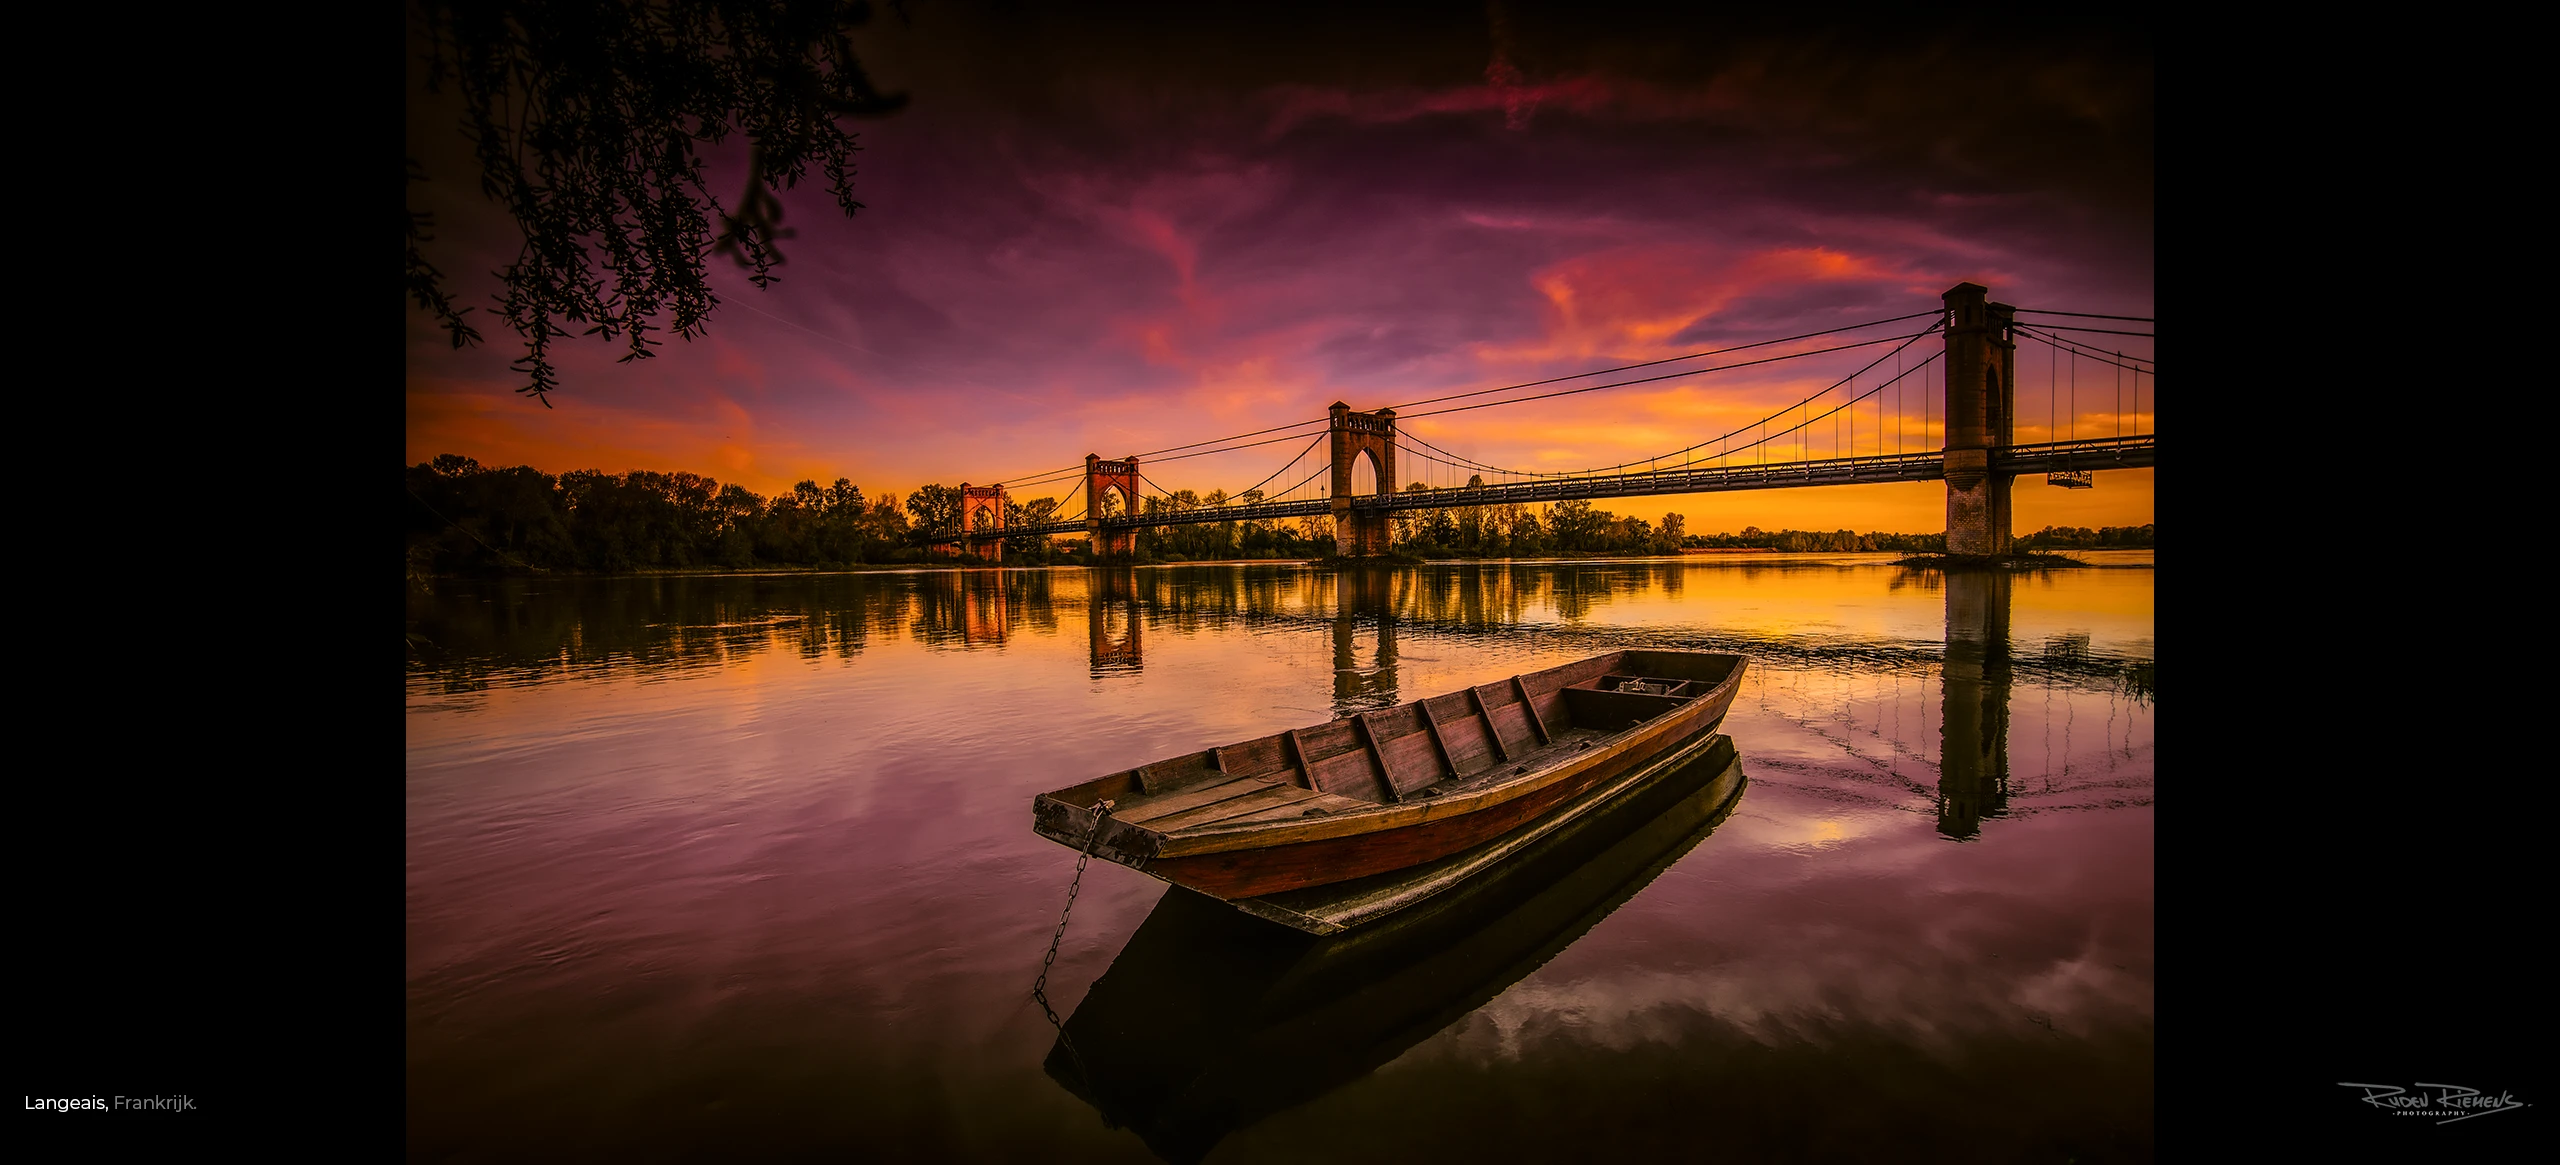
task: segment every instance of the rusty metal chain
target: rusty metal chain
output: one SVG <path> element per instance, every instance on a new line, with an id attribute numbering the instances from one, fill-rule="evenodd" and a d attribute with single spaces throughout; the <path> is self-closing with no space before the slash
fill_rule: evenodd
<path id="1" fill-rule="evenodd" d="M 1097 802 L 1093 829 L 1079 857 L 1060 919 L 1032 990 L 1032 997 L 1041 1007 L 1047 1019 L 1058 1032 L 1062 1044 L 1076 1062 L 1080 1075 L 1085 1074 L 1084 1062 L 1065 1032 L 1062 1021 L 1045 995 L 1046 981 L 1058 952 L 1076 897 L 1080 890 L 1081 878 L 1116 803 L 1110 799 Z"/>

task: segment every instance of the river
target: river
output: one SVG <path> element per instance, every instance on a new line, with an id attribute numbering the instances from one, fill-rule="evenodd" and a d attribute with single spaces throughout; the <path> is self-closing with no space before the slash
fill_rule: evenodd
<path id="1" fill-rule="evenodd" d="M 1999 578 L 1897 569 L 1886 555 L 1832 554 L 1431 565 L 1335 574 L 1296 564 L 446 582 L 411 591 L 406 689 L 406 1036 L 410 1160 L 1364 1161 L 1634 1159 L 2149 1160 L 2153 1150 L 2153 555 L 2092 552 L 2092 566 Z M 1100 861 L 1085 874 L 1048 983 L 1069 1031 L 1160 1030 L 1160 1046 L 1094 1050 L 1081 1076 L 1029 991 L 1065 905 L 1076 854 L 1030 830 L 1034 794 L 1132 765 L 1640 644 L 1741 652 L 1752 662 L 1726 723 L 1740 773 L 1638 820 L 1462 933 L 1331 985 L 1321 1007 L 1261 1014 L 1255 993 L 1304 957 L 1167 899 L 1164 883 Z"/>

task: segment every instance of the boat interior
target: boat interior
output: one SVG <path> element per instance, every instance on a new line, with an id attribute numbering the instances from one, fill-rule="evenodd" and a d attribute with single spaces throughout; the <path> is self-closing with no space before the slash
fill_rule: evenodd
<path id="1" fill-rule="evenodd" d="M 1737 657 L 1702 653 L 1623 651 L 1300 729 L 1155 762 L 1048 795 L 1082 809 L 1112 798 L 1114 820 L 1161 834 L 1319 817 L 1475 791 L 1546 767 L 1712 692 L 1730 676 Z"/>

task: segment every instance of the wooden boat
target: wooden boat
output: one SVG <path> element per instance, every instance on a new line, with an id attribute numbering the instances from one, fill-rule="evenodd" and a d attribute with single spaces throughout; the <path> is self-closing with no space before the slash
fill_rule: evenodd
<path id="1" fill-rule="evenodd" d="M 1642 790 L 1662 783 L 1666 774 L 1699 767 L 1718 755 L 1730 761 L 1734 751 L 1730 738 L 1710 731 L 1675 749 L 1658 753 L 1639 767 L 1591 787 L 1533 821 L 1495 839 L 1442 858 L 1374 875 L 1321 884 L 1263 896 L 1232 898 L 1225 903 L 1236 910 L 1318 936 L 1337 935 L 1356 928 L 1373 931 L 1407 918 L 1420 907 L 1433 906 L 1516 869 L 1528 854 L 1548 845 L 1555 835 L 1585 831 L 1591 817 L 1625 815 L 1620 810 Z"/>
<path id="2" fill-rule="evenodd" d="M 1161 760 L 1040 795 L 1034 801 L 1034 828 L 1040 835 L 1222 900 L 1246 899 L 1377 875 L 1444 858 L 1527 826 L 1590 791 L 1708 733 L 1723 720 L 1745 669 L 1743 656 L 1684 651 L 1625 650 L 1305 728 Z"/>
<path id="3" fill-rule="evenodd" d="M 1735 809 L 1748 782 L 1730 738 L 1713 734 L 1686 763 L 1661 767 L 1604 804 L 1513 852 L 1495 868 L 1371 925 L 1324 936 L 1272 925 L 1210 898 L 1176 889 L 1167 892 L 1067 1020 L 1044 1062 L 1046 1073 L 1172 1165 L 1198 1163 L 1230 1135 L 1287 1108 L 1314 1100 L 1394 1059 L 1511 987 L 1573 943 L 1706 840 Z"/>

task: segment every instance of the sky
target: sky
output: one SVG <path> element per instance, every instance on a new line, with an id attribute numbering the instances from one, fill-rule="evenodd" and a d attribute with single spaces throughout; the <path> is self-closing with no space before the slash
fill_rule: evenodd
<path id="1" fill-rule="evenodd" d="M 634 363 L 598 339 L 565 345 L 550 408 L 517 392 L 520 343 L 493 320 L 494 272 L 516 252 L 509 221 L 480 195 L 452 102 L 410 86 L 408 152 L 427 170 L 410 203 L 437 216 L 430 256 L 478 312 L 486 343 L 459 351 L 412 305 L 406 328 L 406 462 L 454 452 L 493 466 L 697 472 L 771 496 L 806 478 L 904 494 L 923 482 L 984 484 L 1321 417 L 1329 404 L 1399 408 L 1403 431 L 1471 462 L 1540 473 L 1616 465 L 1711 440 L 1829 387 L 1891 344 L 1432 417 L 1413 402 L 1923 312 L 1961 280 L 2021 308 L 2150 318 L 2153 313 L 2152 52 L 2145 29 L 2043 20 L 1966 27 L 1933 13 L 1853 26 L 1734 19 L 1607 3 L 1118 7 L 917 0 L 902 19 L 884 8 L 853 40 L 875 84 L 910 98 L 899 113 L 849 122 L 862 136 L 855 217 L 809 184 L 783 195 L 786 263 L 765 290 L 720 266 L 709 334 Z M 1915 483 L 1600 501 L 1618 514 L 1684 513 L 1690 532 L 1778 529 L 1942 530 L 1944 487 Z M 2153 379 L 2021 344 L 2017 441 L 2155 431 Z M 2016 485 L 2015 529 L 2151 523 L 2153 470 L 2101 472 L 2092 490 Z M 1812 455 L 1917 448 L 1924 371 L 1810 435 Z M 1237 491 L 1282 467 L 1302 439 L 1149 465 L 1162 488 Z M 1836 338 L 1448 402 L 1475 403 L 1705 367 Z M 745 153 L 733 144 L 709 152 L 712 192 L 734 200 Z M 2150 358 L 2152 338 L 2082 331 L 2066 338 Z M 1405 457 L 1398 478 L 1457 485 L 1460 471 Z M 2038 323 L 2149 332 L 2152 324 L 2042 315 Z M 1069 492 L 1063 480 L 1016 491 L 1020 500 Z M 1938 345 L 1933 336 L 1902 352 L 1906 369 Z M 1850 336 L 1898 335 L 1926 318 Z"/>

